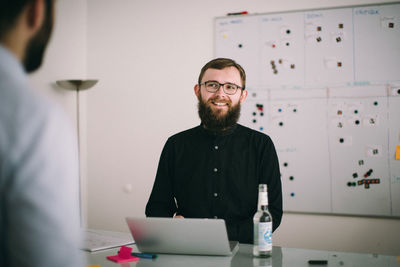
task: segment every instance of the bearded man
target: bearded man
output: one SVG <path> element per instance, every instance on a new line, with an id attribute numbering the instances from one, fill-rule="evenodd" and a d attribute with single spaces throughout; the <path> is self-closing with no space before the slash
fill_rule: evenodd
<path id="1" fill-rule="evenodd" d="M 201 121 L 201 125 L 174 135 L 167 140 L 161 155 L 155 180 L 149 200 L 146 206 L 146 216 L 153 217 L 198 218 L 216 218 L 225 219 L 229 240 L 253 244 L 253 217 L 257 210 L 258 184 L 268 184 L 269 209 L 273 219 L 273 231 L 279 226 L 282 216 L 282 195 L 279 165 L 275 148 L 269 136 L 241 125 L 237 123 L 240 116 L 241 105 L 246 98 L 248 93 L 245 87 L 246 74 L 242 67 L 233 60 L 225 58 L 218 58 L 207 63 L 202 69 L 199 76 L 198 82 L 194 87 L 194 92 L 198 99 L 198 110 Z"/>

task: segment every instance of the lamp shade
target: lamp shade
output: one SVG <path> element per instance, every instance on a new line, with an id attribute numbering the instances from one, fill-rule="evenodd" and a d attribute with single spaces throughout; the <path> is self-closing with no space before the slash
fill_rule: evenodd
<path id="1" fill-rule="evenodd" d="M 82 90 L 86 90 L 94 86 L 94 85 L 99 81 L 94 79 L 92 80 L 81 80 L 75 79 L 77 80 L 60 80 L 56 81 L 56 84 L 62 88 L 64 89 L 71 90 L 78 90 L 78 91 Z"/>

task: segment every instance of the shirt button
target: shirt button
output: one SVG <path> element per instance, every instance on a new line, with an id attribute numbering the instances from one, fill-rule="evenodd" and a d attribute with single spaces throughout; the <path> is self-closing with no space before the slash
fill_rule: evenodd
<path id="1" fill-rule="evenodd" d="M 217 197 L 218 195 L 218 193 L 214 193 L 214 197 Z"/>
<path id="2" fill-rule="evenodd" d="M 217 145 L 214 147 L 216 151 L 217 150 L 218 150 L 219 147 Z"/>
<path id="3" fill-rule="evenodd" d="M 214 168 L 213 171 L 216 172 L 219 170 L 216 168 Z"/>

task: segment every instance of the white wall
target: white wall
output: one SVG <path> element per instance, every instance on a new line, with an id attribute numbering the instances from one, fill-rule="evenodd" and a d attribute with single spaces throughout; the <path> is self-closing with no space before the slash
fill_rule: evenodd
<path id="1" fill-rule="evenodd" d="M 87 71 L 87 5 L 86 1 L 78 0 L 57 0 L 55 8 L 55 22 L 53 32 L 41 68 L 37 71 L 30 75 L 30 79 L 34 86 L 37 90 L 60 104 L 70 116 L 72 127 L 76 128 L 77 122 L 77 98 L 76 92 L 62 89 L 56 85 L 56 80 L 75 79 L 85 79 Z M 80 101 L 81 105 L 80 119 L 81 131 L 85 137 L 86 124 L 85 99 L 85 93 L 81 93 Z M 84 145 L 81 153 L 82 183 L 81 188 L 85 191 L 86 150 Z M 86 204 L 82 203 L 82 208 L 86 208 Z M 84 217 L 87 211 L 82 210 Z"/>
<path id="2" fill-rule="evenodd" d="M 98 0 L 87 0 L 87 73 L 90 77 L 100 79 L 99 85 L 85 93 L 87 104 L 87 188 L 86 192 L 88 225 L 92 228 L 127 231 L 124 220 L 125 216 L 144 216 L 144 210 L 154 179 L 161 150 L 166 140 L 170 135 L 198 124 L 196 101 L 193 90 L 200 68 L 213 57 L 213 18 L 230 12 L 247 10 L 251 13 L 257 13 L 373 3 L 378 1 L 354 0 L 309 0 L 305 1 L 291 0 L 206 0 L 198 1 L 176 0 L 118 0 L 114 1 Z M 285 214 L 281 225 L 274 237 L 276 245 L 322 249 L 381 253 L 386 254 L 400 254 L 400 220 L 392 219 L 296 214 Z"/>
<path id="3" fill-rule="evenodd" d="M 70 115 L 73 124 L 75 127 L 76 109 L 76 94 L 72 91 L 67 91 L 60 88 L 55 84 L 56 80 L 68 79 L 86 76 L 86 72 L 87 68 L 86 63 L 87 46 L 86 45 L 87 34 L 86 29 L 87 25 L 86 20 L 86 9 L 87 5 L 85 1 L 77 0 L 60 0 L 55 2 L 55 22 L 53 32 L 41 68 L 30 76 L 31 81 L 37 89 L 56 101 L 65 108 Z"/>

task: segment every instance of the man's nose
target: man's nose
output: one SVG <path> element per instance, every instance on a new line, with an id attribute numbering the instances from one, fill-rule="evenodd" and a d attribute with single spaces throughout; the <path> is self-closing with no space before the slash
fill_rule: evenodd
<path id="1" fill-rule="evenodd" d="M 223 85 L 219 85 L 219 87 L 217 91 L 216 90 L 215 94 L 220 95 L 226 95 L 225 91 L 224 93 Z"/>

